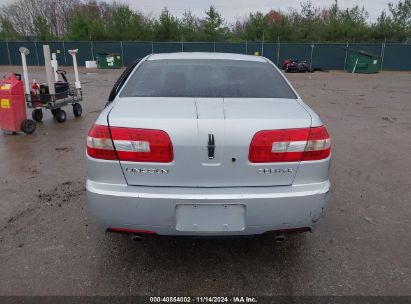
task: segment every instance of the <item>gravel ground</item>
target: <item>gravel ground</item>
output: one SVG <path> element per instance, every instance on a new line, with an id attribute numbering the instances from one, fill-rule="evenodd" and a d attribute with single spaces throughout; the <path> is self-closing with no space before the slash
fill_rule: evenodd
<path id="1" fill-rule="evenodd" d="M 314 233 L 290 236 L 284 244 L 276 244 L 270 239 L 192 240 L 183 239 L 132 241 L 125 235 L 106 235 L 99 231 L 87 214 L 85 191 L 85 135 L 106 101 L 109 90 L 121 71 L 81 70 L 84 94 L 83 117 L 75 119 L 70 108 L 67 121 L 63 124 L 56 123 L 48 112 L 33 135 L 0 135 L 0 295 L 219 295 L 223 294 L 266 295 L 411 295 L 411 245 L 409 233 L 411 229 L 411 104 L 410 95 L 411 72 L 386 72 L 372 75 L 354 75 L 342 72 L 287 75 L 302 97 L 325 121 L 333 140 L 333 162 L 331 172 L 333 189 L 327 212 Z M 30 77 L 41 81 L 46 77 L 42 69 L 31 67 Z M 20 72 L 21 68 L 1 66 L 0 75 L 10 71 Z"/>

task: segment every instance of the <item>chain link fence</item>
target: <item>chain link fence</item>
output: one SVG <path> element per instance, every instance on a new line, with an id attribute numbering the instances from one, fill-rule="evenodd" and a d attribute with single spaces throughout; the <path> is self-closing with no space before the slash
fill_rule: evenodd
<path id="1" fill-rule="evenodd" d="M 381 57 L 383 62 L 382 70 L 411 70 L 411 44 L 377 43 L 340 44 L 328 43 L 269 43 L 247 42 L 237 43 L 215 42 L 99 42 L 92 41 L 88 42 L 61 41 L 55 42 L 14 42 L 0 41 L 0 65 L 21 65 L 19 47 L 24 46 L 30 50 L 27 60 L 28 65 L 44 65 L 43 49 L 41 45 L 46 44 L 50 45 L 51 52 L 56 53 L 59 66 L 72 66 L 72 58 L 68 54 L 67 49 L 78 49 L 78 59 L 79 65 L 84 66 L 86 61 L 95 60 L 98 53 L 116 53 L 122 56 L 122 65 L 126 66 L 136 59 L 154 53 L 177 52 L 220 52 L 250 54 L 256 54 L 264 56 L 280 66 L 285 59 L 290 58 L 301 61 L 305 59 L 313 68 L 332 69 L 344 69 L 347 48 L 365 51 Z"/>

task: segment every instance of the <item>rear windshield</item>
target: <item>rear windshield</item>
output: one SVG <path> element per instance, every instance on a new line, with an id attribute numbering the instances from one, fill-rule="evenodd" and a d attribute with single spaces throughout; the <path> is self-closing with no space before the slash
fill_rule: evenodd
<path id="1" fill-rule="evenodd" d="M 193 60 L 172 59 L 168 60 L 160 60 L 146 61 L 140 65 L 137 71 L 130 78 L 119 97 L 221 97 L 254 98 L 296 98 L 295 94 L 276 69 L 270 64 L 262 62 L 231 60 Z"/>

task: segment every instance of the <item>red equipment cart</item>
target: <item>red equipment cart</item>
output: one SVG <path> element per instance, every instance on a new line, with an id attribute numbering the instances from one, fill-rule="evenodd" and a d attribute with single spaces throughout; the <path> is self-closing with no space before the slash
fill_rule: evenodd
<path id="1" fill-rule="evenodd" d="M 30 119 L 27 119 L 26 110 L 26 102 L 23 82 L 20 74 L 12 73 L 4 77 L 0 82 L 0 126 L 1 130 L 6 131 L 13 132 L 13 133 L 22 131 L 28 134 L 32 134 L 36 128 L 36 122 Z"/>

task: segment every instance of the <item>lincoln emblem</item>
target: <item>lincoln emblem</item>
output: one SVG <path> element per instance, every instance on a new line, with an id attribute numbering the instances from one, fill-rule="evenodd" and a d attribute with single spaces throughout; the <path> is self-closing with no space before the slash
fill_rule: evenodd
<path id="1" fill-rule="evenodd" d="M 215 147 L 215 143 L 214 136 L 211 132 L 209 135 L 208 133 L 208 158 L 210 159 L 214 159 Z"/>

